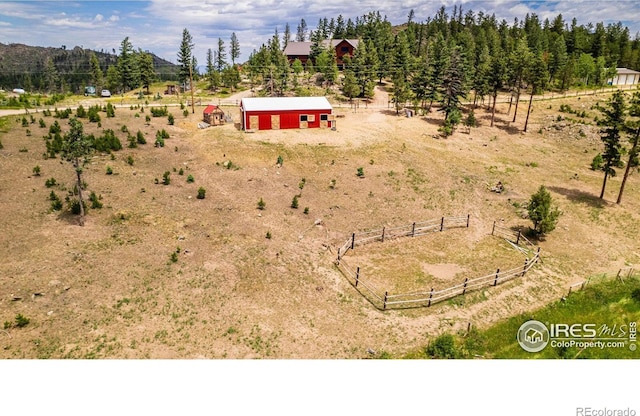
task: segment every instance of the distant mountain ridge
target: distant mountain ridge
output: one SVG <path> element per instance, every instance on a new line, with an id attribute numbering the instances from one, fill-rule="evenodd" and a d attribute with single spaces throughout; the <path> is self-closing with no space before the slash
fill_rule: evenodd
<path id="1" fill-rule="evenodd" d="M 50 47 L 32 46 L 16 43 L 6 44 L 0 43 L 0 89 L 10 89 L 20 87 L 29 90 L 41 90 L 45 73 L 46 63 L 48 59 L 52 60 L 61 79 L 69 89 L 74 92 L 81 91 L 90 78 L 89 61 L 91 54 L 95 54 L 105 75 L 109 66 L 116 64 L 118 58 L 116 54 L 86 49 L 76 46 L 71 49 L 64 47 Z M 157 56 L 150 52 L 144 51 L 152 55 L 155 71 L 158 77 L 163 80 L 175 80 L 178 70 L 178 66 Z"/>

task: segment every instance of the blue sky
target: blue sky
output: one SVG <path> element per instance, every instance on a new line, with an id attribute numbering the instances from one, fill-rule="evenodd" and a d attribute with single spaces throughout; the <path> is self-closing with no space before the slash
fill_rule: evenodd
<path id="1" fill-rule="evenodd" d="M 303 17 L 311 30 L 321 17 L 336 17 L 340 14 L 353 19 L 370 11 L 380 11 L 393 24 L 404 23 L 410 10 L 414 8 L 416 21 L 423 21 L 432 16 L 444 4 L 451 13 L 454 4 L 462 5 L 464 11 L 495 13 L 498 19 L 505 19 L 511 24 L 516 16 L 521 19 L 528 13 L 535 13 L 543 20 L 548 17 L 551 21 L 560 12 L 568 23 L 575 16 L 580 24 L 595 22 L 614 23 L 620 21 L 630 28 L 632 38 L 640 29 L 640 1 L 545 1 L 467 0 L 459 1 L 445 0 L 435 1 L 413 0 L 368 0 L 348 2 L 344 0 L 164 0 L 133 1 L 129 0 L 101 1 L 86 0 L 66 1 L 57 0 L 43 1 L 35 0 L 5 1 L 0 2 L 0 43 L 21 43 L 37 46 L 72 47 L 79 46 L 96 50 L 117 51 L 122 40 L 128 36 L 136 49 L 149 50 L 170 61 L 175 62 L 184 27 L 188 29 L 194 39 L 196 59 L 203 65 L 207 48 L 216 49 L 218 38 L 222 38 L 228 47 L 232 33 L 236 32 L 241 48 L 240 62 L 246 60 L 251 52 L 269 39 L 277 29 L 282 34 L 288 22 L 293 33 Z"/>

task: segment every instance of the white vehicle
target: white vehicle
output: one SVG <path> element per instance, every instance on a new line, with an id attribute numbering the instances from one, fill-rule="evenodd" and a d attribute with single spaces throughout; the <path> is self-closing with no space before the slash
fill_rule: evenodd
<path id="1" fill-rule="evenodd" d="M 111 94 L 109 90 L 108 90 L 105 89 L 101 91 L 101 97 L 111 97 Z"/>

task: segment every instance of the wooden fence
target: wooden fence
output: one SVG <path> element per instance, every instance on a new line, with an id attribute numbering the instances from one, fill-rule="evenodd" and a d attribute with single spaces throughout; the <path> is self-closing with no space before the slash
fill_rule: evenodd
<path id="1" fill-rule="evenodd" d="M 472 279 L 466 278 L 462 283 L 445 289 L 437 290 L 433 289 L 400 294 L 391 294 L 387 291 L 380 290 L 362 278 L 359 267 L 353 268 L 346 262 L 344 257 L 350 250 L 354 250 L 356 246 L 376 241 L 384 242 L 386 238 L 413 237 L 423 235 L 432 232 L 441 232 L 451 228 L 469 227 L 470 215 L 465 217 L 448 217 L 420 222 L 415 222 L 410 225 L 392 228 L 383 227 L 382 229 L 352 234 L 338 249 L 336 265 L 343 273 L 355 288 L 378 309 L 421 307 L 428 307 L 435 303 L 479 289 L 496 285 L 526 274 L 540 258 L 540 250 L 520 233 L 494 224 L 491 234 L 504 238 L 517 250 L 525 254 L 524 264 L 505 270 L 498 269 L 490 274 Z"/>
<path id="2" fill-rule="evenodd" d="M 626 267 L 618 270 L 617 274 L 615 275 L 615 279 L 619 280 L 620 282 L 624 284 L 626 279 L 628 279 L 632 277 L 636 274 L 636 270 L 632 267 Z M 586 279 L 576 283 L 570 284 L 567 295 L 568 296 L 573 292 L 581 290 L 585 288 L 591 281 L 592 277 Z M 603 276 L 596 276 L 596 278 L 599 277 L 603 280 L 607 279 L 609 277 L 606 272 L 601 275 Z"/>

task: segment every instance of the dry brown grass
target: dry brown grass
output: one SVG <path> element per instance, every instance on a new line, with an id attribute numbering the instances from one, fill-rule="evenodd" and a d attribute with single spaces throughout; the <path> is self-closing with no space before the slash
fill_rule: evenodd
<path id="1" fill-rule="evenodd" d="M 104 197 L 102 210 L 90 210 L 85 228 L 77 226 L 74 217 L 51 212 L 45 180 L 52 177 L 68 188 L 74 179 L 70 166 L 55 159 L 43 160 L 45 130 L 31 124 L 32 137 L 11 117 L 9 132 L 1 134 L 0 220 L 3 260 L 0 264 L 0 321 L 12 321 L 19 312 L 32 320 L 27 326 L 0 334 L 0 358 L 64 357 L 347 358 L 368 357 L 367 348 L 399 354 L 426 344 L 427 338 L 443 331 L 466 327 L 468 321 L 480 327 L 557 299 L 570 283 L 595 273 L 613 271 L 623 263 L 639 263 L 640 181 L 635 174 L 629 181 L 623 206 L 613 205 L 620 179 L 611 179 L 604 203 L 596 198 L 603 175 L 588 169 L 591 159 L 601 147 L 595 127 L 583 127 L 585 138 L 570 124 L 554 129 L 560 103 L 588 109 L 596 97 L 536 102 L 528 134 L 519 133 L 525 117 L 521 106 L 519 120 L 511 126 L 503 105 L 495 128 L 488 127 L 489 112 L 475 111 L 483 125 L 467 134 L 459 131 L 448 139 L 436 138 L 440 114 L 405 119 L 383 109 L 337 110 L 346 116 L 339 119 L 337 130 L 300 130 L 242 133 L 232 125 L 199 130 L 195 127 L 202 109 L 185 118 L 179 108 L 170 108 L 177 125 L 168 126 L 165 118 L 153 119 L 149 127 L 128 108 L 117 108 L 115 120 L 103 118 L 103 128 L 113 128 L 125 147 L 112 161 L 108 155 L 95 155 L 85 174 L 89 189 Z M 398 225 L 448 215 L 470 215 L 476 228 L 422 237 L 408 242 L 392 242 L 382 251 L 369 251 L 371 269 L 401 269 L 406 282 L 429 285 L 444 273 L 457 279 L 466 273 L 491 272 L 505 247 L 486 237 L 494 219 L 506 226 L 527 226 L 516 208 L 544 183 L 563 212 L 558 228 L 541 244 L 544 261 L 523 278 L 426 309 L 381 312 L 371 307 L 333 266 L 335 249 L 352 231 Z M 149 144 L 128 150 L 120 125 L 125 124 L 132 133 L 142 129 Z M 164 127 L 171 135 L 164 148 L 153 148 L 154 132 Z M 171 171 L 171 185 L 153 184 L 166 171 Z M 497 195 L 488 189 L 501 180 L 507 192 Z M 300 192 L 300 208 L 290 209 L 291 198 Z M 206 199 L 196 199 L 197 188 L 206 187 Z M 41 165 L 41 176 L 32 176 L 34 165 Z M 260 197 L 266 202 L 266 210 L 256 209 Z M 356 177 L 357 167 L 364 167 L 365 178 Z M 275 165 L 279 154 L 285 159 L 282 168 Z M 87 132 L 96 132 L 96 126 L 85 122 Z M 105 175 L 106 165 L 112 166 L 115 175 Z M 169 256 L 180 247 L 176 264 Z M 238 108 L 226 108 L 238 120 Z M 125 162 L 130 154 L 135 159 L 132 167 Z M 225 169 L 227 160 L 239 169 Z M 188 173 L 196 182 L 186 183 Z"/>

